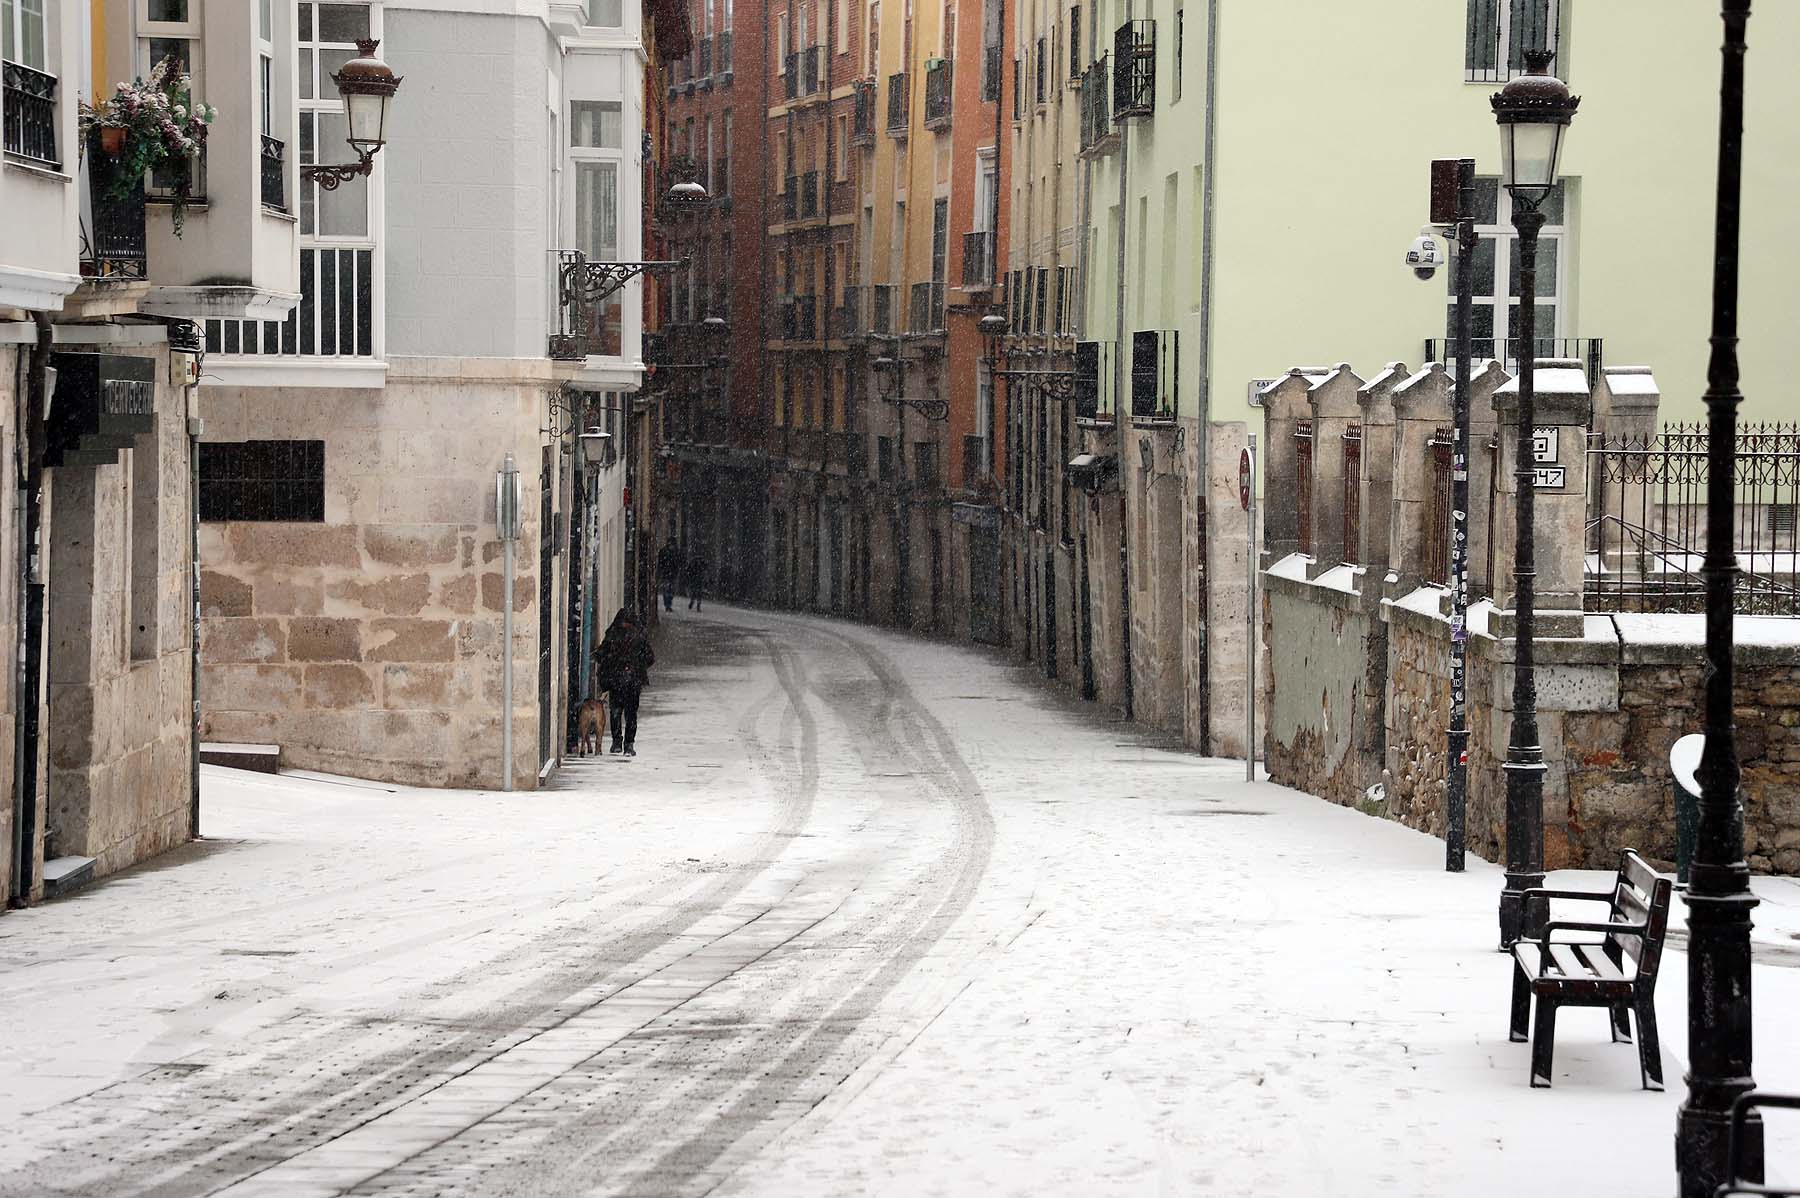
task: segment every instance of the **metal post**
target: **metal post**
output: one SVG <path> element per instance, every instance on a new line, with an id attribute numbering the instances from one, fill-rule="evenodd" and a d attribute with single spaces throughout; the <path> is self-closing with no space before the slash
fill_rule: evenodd
<path id="1" fill-rule="evenodd" d="M 1736 414 L 1741 403 L 1737 346 L 1738 263 L 1746 28 L 1751 0 L 1725 0 L 1711 346 L 1708 374 L 1708 478 L 1706 588 L 1705 742 L 1697 775 L 1701 790 L 1697 839 L 1686 892 L 1690 939 L 1688 957 L 1688 1094 L 1678 1116 L 1676 1154 L 1681 1198 L 1709 1198 L 1730 1173 L 1727 1151 L 1731 1106 L 1738 1096 L 1753 1089 L 1751 913 L 1756 904 L 1744 855 L 1740 773 L 1734 726 L 1733 619 L 1737 565 L 1733 540 Z M 1752 1114 L 1739 1141 L 1740 1177 L 1754 1182 L 1763 1179 L 1762 1121 Z"/>
<path id="2" fill-rule="evenodd" d="M 1454 420 L 1451 564 L 1451 706 L 1447 742 L 1447 788 L 1446 871 L 1462 872 L 1465 863 L 1468 729 L 1466 703 L 1466 667 L 1468 580 L 1468 546 L 1470 406 L 1472 355 L 1473 259 L 1478 243 L 1475 221 L 1475 161 L 1463 158 L 1458 164 L 1457 245 L 1455 276 L 1457 295 Z"/>
<path id="3" fill-rule="evenodd" d="M 1527 912 L 1522 891 L 1543 885 L 1543 788 L 1545 768 L 1538 727 L 1534 661 L 1535 547 L 1534 383 L 1536 318 L 1535 311 L 1537 240 L 1545 219 L 1542 213 L 1515 197 L 1513 222 L 1518 234 L 1519 266 L 1519 406 L 1516 439 L 1515 483 L 1516 487 L 1513 712 L 1505 771 L 1507 863 L 1499 914 L 1502 947 L 1508 947 L 1539 924 L 1539 901 Z"/>
<path id="4" fill-rule="evenodd" d="M 515 545 L 519 531 L 520 509 L 519 476 L 513 454 L 508 451 L 498 474 L 496 489 L 496 523 L 504 554 L 503 579 L 502 712 L 502 790 L 513 790 L 514 764 L 513 725 L 513 685 L 514 681 L 513 616 L 515 571 Z"/>
<path id="5" fill-rule="evenodd" d="M 1255 736 L 1256 718 L 1258 619 L 1257 574 L 1259 559 L 1257 533 L 1257 482 L 1256 459 L 1257 439 L 1255 434 L 1249 434 L 1247 452 L 1251 468 L 1246 509 L 1248 514 L 1247 591 L 1247 729 L 1246 736 L 1247 780 L 1254 783 L 1257 757 Z"/>

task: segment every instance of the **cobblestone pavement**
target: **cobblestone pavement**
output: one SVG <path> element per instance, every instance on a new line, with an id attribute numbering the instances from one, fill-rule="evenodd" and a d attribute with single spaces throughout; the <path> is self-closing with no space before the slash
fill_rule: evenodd
<path id="1" fill-rule="evenodd" d="M 1528 1090 L 1523 1048 L 1505 1040 L 1505 960 L 1490 950 L 1497 871 L 1444 876 L 1436 840 L 1242 777 L 1242 766 L 1166 751 L 987 656 L 830 621 L 725 609 L 667 620 L 636 758 L 574 761 L 540 794 L 441 794 L 304 776 L 207 775 L 206 842 L 66 900 L 0 919 L 0 999 L 11 1028 L 0 1048 L 0 1098 L 13 1113 L 0 1144 L 0 1195 L 306 1195 L 1375 1194 L 1512 1193 L 1542 1173 L 1545 1146 L 1568 1179 L 1619 1193 L 1665 1182 L 1680 1068 L 1682 958 L 1674 953 L 1661 994 L 1670 1093 L 1638 1092 L 1634 1054 L 1571 1017 L 1558 1052 L 1557 1091 Z M 1800 998 L 1793 969 L 1758 969 L 1759 1013 Z M 1779 1032 L 1759 1044 L 1800 1083 L 1800 1056 Z M 1642 1152 L 1592 1154 L 1597 1137 Z"/>

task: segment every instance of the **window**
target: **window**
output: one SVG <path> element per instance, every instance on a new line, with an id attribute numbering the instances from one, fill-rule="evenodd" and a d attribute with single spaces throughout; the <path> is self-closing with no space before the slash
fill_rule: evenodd
<path id="1" fill-rule="evenodd" d="M 776 71 L 778 75 L 785 75 L 787 70 L 787 61 L 790 51 L 790 15 L 785 11 L 777 17 L 777 44 Z"/>
<path id="2" fill-rule="evenodd" d="M 202 521 L 255 521 L 324 522 L 324 441 L 270 441 L 204 442 L 199 446 L 199 516 Z"/>
<path id="3" fill-rule="evenodd" d="M 1539 48 L 1556 51 L 1559 47 L 1560 0 L 1468 0 L 1465 57 L 1465 80 L 1473 82 L 1502 82 L 1526 69 L 1525 51 Z"/>
<path id="4" fill-rule="evenodd" d="M 611 28 L 623 25 L 622 0 L 588 0 L 587 9 L 588 23 L 593 26 Z"/>
<path id="5" fill-rule="evenodd" d="M 1174 33 L 1172 75 L 1172 102 L 1179 102 L 1183 94 L 1184 30 L 1184 8 L 1177 6 L 1174 16 Z"/>
<path id="6" fill-rule="evenodd" d="M 622 144 L 622 127 L 621 104 L 616 101 L 572 101 L 571 106 L 571 146 L 582 148 L 620 149 Z"/>
<path id="7" fill-rule="evenodd" d="M 1080 49 L 1082 43 L 1081 32 L 1080 5 L 1070 7 L 1069 13 L 1069 53 L 1068 66 L 1070 79 L 1074 80 L 1082 74 L 1082 67 Z"/>
<path id="8" fill-rule="evenodd" d="M 0 58 L 48 74 L 48 60 L 45 6 L 46 0 L 0 0 Z"/>
<path id="9" fill-rule="evenodd" d="M 722 116 L 722 154 L 716 180 L 716 194 L 722 197 L 730 195 L 733 117 L 731 110 L 727 109 Z"/>
<path id="10" fill-rule="evenodd" d="M 576 245 L 591 261 L 610 262 L 617 260 L 618 198 L 618 163 L 610 161 L 576 161 Z"/>
<path id="11" fill-rule="evenodd" d="M 946 276 L 946 267 L 948 232 L 948 198 L 940 198 L 934 201 L 933 212 L 931 278 L 933 282 L 943 282 Z"/>
<path id="12" fill-rule="evenodd" d="M 1494 177 L 1477 178 L 1477 230 L 1479 239 L 1473 259 L 1474 286 L 1473 333 L 1477 357 L 1497 357 L 1510 362 L 1517 352 L 1505 342 L 1516 334 L 1519 285 L 1516 236 L 1513 229 L 1510 198 Z M 1558 337 L 1562 324 L 1567 237 L 1565 184 L 1559 183 L 1547 196 L 1541 208 L 1546 218 L 1538 246 L 1536 302 L 1539 356 L 1547 356 L 1542 342 Z M 1446 330 L 1454 331 L 1455 307 L 1453 291 L 1447 306 Z"/>
<path id="13" fill-rule="evenodd" d="M 170 59 L 176 72 L 190 77 L 195 95 L 203 93 L 201 63 L 201 0 L 140 0 L 138 11 L 139 55 L 139 75 L 147 75 L 159 63 Z M 148 183 L 148 193 L 152 198 L 170 196 L 182 180 L 179 168 L 166 164 L 152 171 Z M 197 198 L 205 196 L 204 151 L 196 151 L 187 166 L 189 193 Z M 19 3 L 37 7 L 41 15 L 44 0 L 15 0 Z"/>
<path id="14" fill-rule="evenodd" d="M 834 179 L 842 183 L 848 180 L 849 117 L 845 115 L 839 115 L 836 120 L 835 161 Z"/>
<path id="15" fill-rule="evenodd" d="M 850 47 L 849 38 L 849 0 L 837 0 L 836 9 L 836 30 L 835 47 L 836 53 L 841 54 L 847 53 Z"/>

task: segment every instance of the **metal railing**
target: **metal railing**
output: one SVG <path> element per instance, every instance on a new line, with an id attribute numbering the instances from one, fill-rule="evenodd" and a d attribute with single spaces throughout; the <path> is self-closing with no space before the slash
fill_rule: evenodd
<path id="1" fill-rule="evenodd" d="M 964 488 L 971 488 L 990 475 L 991 471 L 987 453 L 988 441 L 986 437 L 976 434 L 965 434 L 962 440 L 962 475 Z"/>
<path id="2" fill-rule="evenodd" d="M 791 53 L 784 59 L 782 78 L 784 99 L 789 100 L 797 99 L 800 93 L 799 57 L 797 53 Z"/>
<path id="3" fill-rule="evenodd" d="M 147 231 L 145 194 L 142 174 L 131 181 L 126 195 L 118 195 L 118 160 L 101 150 L 97 131 L 90 137 L 87 160 L 91 200 L 91 226 L 83 229 L 82 275 L 89 277 L 147 279 Z"/>
<path id="4" fill-rule="evenodd" d="M 945 289 L 943 281 L 916 282 L 911 286 L 909 317 L 909 331 L 915 334 L 929 334 L 945 331 Z"/>
<path id="5" fill-rule="evenodd" d="M 1156 73 L 1155 20 L 1137 19 L 1122 23 L 1114 33 L 1113 117 L 1116 122 L 1150 115 L 1154 112 Z"/>
<path id="6" fill-rule="evenodd" d="M 1109 59 L 1103 55 L 1093 63 L 1083 75 L 1080 92 L 1080 154 L 1087 155 L 1098 153 L 1117 143 L 1110 111 Z"/>
<path id="7" fill-rule="evenodd" d="M 0 67 L 0 110 L 4 117 L 2 143 L 5 153 L 54 167 L 60 166 L 56 140 L 56 76 L 6 60 Z"/>
<path id="8" fill-rule="evenodd" d="M 1560 0 L 1469 0 L 1465 45 L 1465 82 L 1503 82 L 1527 69 L 1525 51 L 1544 47 L 1554 53 L 1559 50 Z"/>
<path id="9" fill-rule="evenodd" d="M 789 341 L 811 341 L 817 338 L 817 298 L 813 296 L 789 296 L 782 302 L 782 339 Z"/>
<path id="10" fill-rule="evenodd" d="M 982 102 L 998 102 L 1002 88 L 1002 57 L 1001 48 L 997 45 L 983 47 Z"/>
<path id="11" fill-rule="evenodd" d="M 964 288 L 982 288 L 991 287 L 994 281 L 995 234 L 990 230 L 966 232 L 963 241 L 962 280 Z"/>
<path id="12" fill-rule="evenodd" d="M 717 35 L 717 68 L 720 75 L 728 77 L 733 74 L 733 60 L 732 56 L 733 36 L 732 32 L 728 30 Z"/>
<path id="13" fill-rule="evenodd" d="M 898 331 L 896 327 L 897 304 L 896 299 L 897 288 L 893 285 L 873 285 L 868 288 L 869 294 L 869 304 L 866 330 L 873 335 L 892 335 Z"/>
<path id="14" fill-rule="evenodd" d="M 305 246 L 300 247 L 301 300 L 284 321 L 206 320 L 207 352 L 212 354 L 294 358 L 317 357 L 366 358 L 374 355 L 374 248 Z M 608 313 L 596 314 L 595 336 L 604 331 Z M 611 314 L 613 342 L 617 342 L 616 308 Z"/>
<path id="15" fill-rule="evenodd" d="M 1590 435 L 1587 448 L 1588 486 L 1586 529 L 1585 608 L 1591 612 L 1704 612 L 1709 432 L 1703 423 L 1667 425 L 1661 433 L 1639 439 Z M 1800 424 L 1750 424 L 1737 427 L 1733 543 L 1740 570 L 1734 593 L 1737 614 L 1800 616 L 1800 544 L 1795 533 L 1800 507 Z"/>
<path id="16" fill-rule="evenodd" d="M 1149 330 L 1133 332 L 1131 347 L 1130 377 L 1131 389 L 1131 414 L 1134 421 L 1169 421 L 1175 419 L 1179 393 L 1179 332 L 1174 330 Z M 1041 301 L 1037 314 L 1041 328 L 1043 314 Z"/>
<path id="17" fill-rule="evenodd" d="M 713 46 L 711 38 L 703 37 L 697 40 L 697 77 L 701 79 L 710 79 L 713 72 Z"/>
<path id="18" fill-rule="evenodd" d="M 798 176 L 799 188 L 799 204 L 798 217 L 802 219 L 820 216 L 819 171 L 809 171 Z"/>
<path id="19" fill-rule="evenodd" d="M 945 128 L 950 124 L 952 109 L 953 65 L 949 59 L 940 59 L 928 64 L 925 75 L 924 125 L 929 129 Z"/>
<path id="20" fill-rule="evenodd" d="M 1598 380 L 1604 363 L 1602 338 L 1571 338 L 1539 337 L 1533 339 L 1534 358 L 1570 359 L 1584 362 L 1590 384 Z M 1508 372 L 1517 373 L 1521 339 L 1478 338 L 1473 340 L 1473 357 L 1478 360 L 1498 360 Z M 1449 364 L 1454 361 L 1456 346 L 1454 339 L 1434 339 L 1424 341 L 1425 362 Z"/>
<path id="21" fill-rule="evenodd" d="M 906 136 L 909 113 L 909 84 L 907 72 L 899 72 L 889 76 L 886 132 L 896 136 Z"/>
<path id="22" fill-rule="evenodd" d="M 285 147 L 283 141 L 263 134 L 261 138 L 260 167 L 260 198 L 263 206 L 286 212 L 285 189 Z"/>
<path id="23" fill-rule="evenodd" d="M 1074 358 L 1073 400 L 1075 417 L 1079 420 L 1110 421 L 1116 409 L 1115 378 L 1114 367 L 1116 343 L 1109 341 L 1084 341 L 1076 344 Z"/>

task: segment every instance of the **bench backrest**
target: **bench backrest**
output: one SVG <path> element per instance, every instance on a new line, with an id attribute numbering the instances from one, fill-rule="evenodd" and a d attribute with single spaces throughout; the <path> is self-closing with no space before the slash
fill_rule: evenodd
<path id="1" fill-rule="evenodd" d="M 1638 985 L 1653 987 L 1666 934 L 1672 899 L 1672 880 L 1655 872 L 1635 850 L 1625 849 L 1622 853 L 1612 901 L 1611 921 L 1648 925 L 1645 937 L 1608 935 L 1607 950 L 1616 960 L 1628 955 L 1636 962 Z"/>

